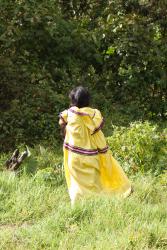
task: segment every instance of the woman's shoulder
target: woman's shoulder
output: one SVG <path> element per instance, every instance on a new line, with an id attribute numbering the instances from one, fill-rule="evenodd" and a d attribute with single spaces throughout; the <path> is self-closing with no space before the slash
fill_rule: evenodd
<path id="1" fill-rule="evenodd" d="M 68 109 L 70 110 L 67 110 L 71 113 L 81 116 L 91 116 L 93 112 L 93 110 L 91 108 L 87 107 L 79 108 L 75 106 L 72 107 Z"/>
<path id="2" fill-rule="evenodd" d="M 99 118 L 97 117 L 102 118 L 102 115 L 100 110 L 98 109 L 94 109 L 94 117 Z"/>
<path id="3" fill-rule="evenodd" d="M 91 117 L 93 118 L 95 115 L 100 115 L 101 113 L 98 109 L 90 107 L 83 107 L 85 108 L 81 108 L 80 111 L 87 114 Z"/>
<path id="4" fill-rule="evenodd" d="M 59 113 L 59 117 L 63 116 L 67 116 L 68 112 L 68 109 L 66 109 L 64 110 Z"/>
<path id="5" fill-rule="evenodd" d="M 100 110 L 96 109 L 97 108 L 87 107 L 79 108 L 75 106 L 72 107 L 68 108 L 70 109 L 67 109 L 60 113 L 60 117 L 63 116 L 63 117 L 66 116 L 64 117 L 68 116 L 68 114 L 70 115 L 71 113 L 81 116 L 85 116 L 85 117 L 87 116 L 91 118 L 94 118 L 95 116 L 97 117 L 101 117 L 101 113 Z"/>
<path id="6" fill-rule="evenodd" d="M 68 109 L 65 110 L 59 113 L 59 123 L 63 123 L 66 124 L 67 122 L 68 113 Z"/>

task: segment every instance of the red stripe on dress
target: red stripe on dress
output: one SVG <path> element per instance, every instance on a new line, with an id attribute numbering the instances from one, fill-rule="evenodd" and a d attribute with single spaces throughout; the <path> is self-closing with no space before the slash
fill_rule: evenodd
<path id="1" fill-rule="evenodd" d="M 85 152 L 89 152 L 87 153 L 91 152 L 96 153 L 94 152 L 98 153 L 98 149 L 86 149 L 76 146 L 68 144 L 70 143 L 64 142 L 64 144 L 74 149 L 77 149 Z"/>
<path id="2" fill-rule="evenodd" d="M 106 153 L 108 150 L 108 146 L 106 146 L 106 147 L 102 149 L 98 149 L 98 152 L 101 153 Z"/>
<path id="3" fill-rule="evenodd" d="M 88 113 L 80 112 L 74 110 L 70 108 L 69 111 L 78 115 L 85 116 L 89 116 L 89 114 Z"/>
<path id="4" fill-rule="evenodd" d="M 63 122 L 64 124 L 68 124 L 67 123 L 64 118 L 63 118 L 61 114 L 60 113 L 59 117 Z"/>
<path id="5" fill-rule="evenodd" d="M 92 135 L 99 131 L 104 125 L 104 119 L 102 119 L 102 121 L 98 127 L 96 128 L 92 134 Z"/>
<path id="6" fill-rule="evenodd" d="M 89 156 L 96 155 L 98 154 L 98 151 L 90 152 L 83 150 L 77 149 L 66 144 L 64 144 L 64 147 L 69 150 L 75 153 L 76 153 Z"/>
<path id="7" fill-rule="evenodd" d="M 64 147 L 69 150 L 73 152 L 85 155 L 97 155 L 99 153 L 106 153 L 108 150 L 108 146 L 104 147 L 106 148 L 100 149 L 95 150 L 97 149 L 84 149 L 80 147 L 74 146 L 67 143 L 64 143 Z"/>
<path id="8" fill-rule="evenodd" d="M 93 115 L 92 119 L 95 117 L 96 111 L 95 111 Z"/>

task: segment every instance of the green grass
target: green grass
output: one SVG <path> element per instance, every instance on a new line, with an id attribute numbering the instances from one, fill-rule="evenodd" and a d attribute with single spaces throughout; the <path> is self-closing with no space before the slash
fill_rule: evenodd
<path id="1" fill-rule="evenodd" d="M 90 197 L 81 201 L 73 208 L 71 208 L 70 202 L 62 170 L 62 154 L 61 147 L 57 149 L 44 148 L 40 146 L 30 149 L 32 155 L 21 166 L 21 171 L 15 175 L 4 170 L 4 162 L 10 156 L 5 154 L 0 154 L 0 250 L 42 250 L 95 250 L 145 250 L 156 249 L 163 250 L 167 249 L 167 205 L 166 201 L 167 181 L 167 172 L 163 174 L 166 164 L 166 143 L 165 130 L 156 130 L 152 124 L 138 122 L 127 128 L 116 128 L 112 136 L 108 140 L 114 156 L 117 158 L 130 177 L 134 187 L 134 192 L 129 198 L 125 199 L 110 197 Z M 19 149 L 24 150 L 23 144 Z"/>
<path id="2" fill-rule="evenodd" d="M 161 181 L 161 177 L 154 177 L 150 175 L 143 175 L 139 174 L 132 178 L 135 191 L 129 198 L 122 200 L 122 199 L 106 197 L 92 197 L 79 203 L 73 208 L 71 208 L 66 186 L 64 184 L 57 186 L 44 181 L 39 181 L 33 177 L 28 177 L 25 175 L 19 177 L 7 172 L 1 172 L 0 177 L 0 249 L 4 250 L 9 249 L 39 250 L 44 249 L 89 249 L 103 249 L 126 250 L 135 249 L 167 249 L 167 223 L 166 188 L 165 183 Z"/>

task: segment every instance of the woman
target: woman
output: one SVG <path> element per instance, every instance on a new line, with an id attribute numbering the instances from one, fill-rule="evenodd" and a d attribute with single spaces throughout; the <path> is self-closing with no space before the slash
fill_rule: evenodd
<path id="1" fill-rule="evenodd" d="M 104 122 L 103 118 L 99 110 L 95 109 L 89 107 L 90 96 L 87 90 L 84 87 L 80 86 L 70 92 L 71 107 L 61 113 L 59 123 L 62 129 L 65 138 L 63 147 L 64 149 L 64 160 L 65 174 L 70 197 L 72 205 L 80 197 L 93 193 L 102 194 L 120 194 L 127 197 L 131 192 L 131 185 L 124 172 L 112 155 L 108 147 L 104 136 L 101 130 L 103 126 Z"/>

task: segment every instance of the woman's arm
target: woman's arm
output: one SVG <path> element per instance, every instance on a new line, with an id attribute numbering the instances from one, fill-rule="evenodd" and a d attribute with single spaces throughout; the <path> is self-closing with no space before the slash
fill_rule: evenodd
<path id="1" fill-rule="evenodd" d="M 67 118 L 68 110 L 65 110 L 59 114 L 59 123 L 61 130 L 61 134 L 63 138 L 65 138 L 66 132 Z"/>
<path id="2" fill-rule="evenodd" d="M 60 124 L 61 132 L 62 137 L 65 138 L 66 132 L 66 124 L 62 123 L 64 124 Z"/>

